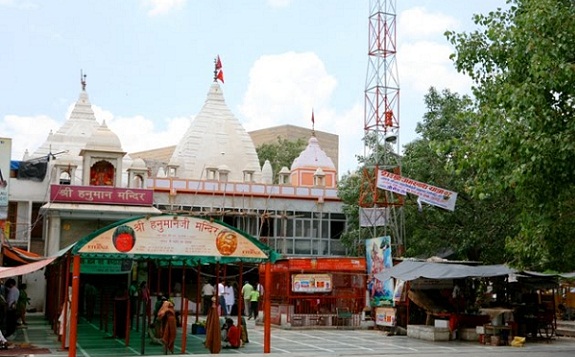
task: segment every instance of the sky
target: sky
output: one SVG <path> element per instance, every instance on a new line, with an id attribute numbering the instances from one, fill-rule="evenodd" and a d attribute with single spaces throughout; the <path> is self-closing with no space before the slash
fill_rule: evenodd
<path id="1" fill-rule="evenodd" d="M 12 160 L 21 160 L 26 149 L 32 154 L 45 141 L 50 131 L 57 131 L 68 117 L 81 91 L 80 76 L 86 74 L 87 91 L 98 121 L 106 123 L 120 138 L 124 151 L 134 152 L 176 145 L 202 107 L 213 79 L 214 59 L 220 56 L 225 82 L 221 85 L 227 105 L 247 131 L 288 124 L 311 128 L 311 114 L 313 109 L 316 129 L 339 135 L 339 175 L 357 168 L 356 155 L 363 154 L 364 94 L 368 63 L 369 0 L 0 0 L 0 137 L 12 138 Z M 445 38 L 444 31 L 468 32 L 476 29 L 471 16 L 505 6 L 505 0 L 397 0 L 397 66 L 400 89 L 400 147 L 417 138 L 415 128 L 425 113 L 424 97 L 430 86 L 470 95 L 471 80 L 456 71 L 449 55 L 455 51 Z"/>

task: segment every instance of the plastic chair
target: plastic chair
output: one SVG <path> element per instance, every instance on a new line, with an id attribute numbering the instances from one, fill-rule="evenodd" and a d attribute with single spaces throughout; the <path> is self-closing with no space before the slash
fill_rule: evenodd
<path id="1" fill-rule="evenodd" d="M 342 308 L 336 308 L 336 328 L 339 328 L 345 326 L 350 326 L 351 324 L 352 313 L 350 312 L 349 308 L 345 307 L 340 307 Z"/>

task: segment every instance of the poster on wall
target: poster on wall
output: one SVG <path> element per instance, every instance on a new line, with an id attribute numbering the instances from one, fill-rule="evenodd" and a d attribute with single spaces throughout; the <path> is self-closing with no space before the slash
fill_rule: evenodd
<path id="1" fill-rule="evenodd" d="M 301 293 L 329 292 L 331 292 L 333 287 L 332 278 L 331 274 L 296 274 L 292 276 L 292 292 Z"/>
<path id="2" fill-rule="evenodd" d="M 392 327 L 396 325 L 396 311 L 394 308 L 388 307 L 380 307 L 376 308 L 376 317 L 375 321 L 376 325 L 381 326 L 385 326 Z"/>
<path id="3" fill-rule="evenodd" d="M 11 150 L 12 142 L 10 138 L 0 138 L 0 220 L 7 220 L 7 210 L 9 198 L 9 186 L 10 166 Z"/>
<path id="4" fill-rule="evenodd" d="M 366 240 L 366 254 L 367 272 L 368 278 L 367 287 L 370 300 L 370 306 L 374 307 L 383 306 L 389 306 L 393 305 L 394 288 L 392 278 L 382 282 L 374 276 L 393 266 L 392 260 L 391 241 L 390 235 Z"/>

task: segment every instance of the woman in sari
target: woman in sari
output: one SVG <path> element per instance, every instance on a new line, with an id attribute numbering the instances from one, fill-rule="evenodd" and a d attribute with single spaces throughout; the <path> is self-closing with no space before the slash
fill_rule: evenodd
<path id="1" fill-rule="evenodd" d="M 173 355 L 176 335 L 177 324 L 176 315 L 173 302 L 168 300 L 163 303 L 158 313 L 158 317 L 162 322 L 162 341 L 166 355 L 169 350 Z"/>

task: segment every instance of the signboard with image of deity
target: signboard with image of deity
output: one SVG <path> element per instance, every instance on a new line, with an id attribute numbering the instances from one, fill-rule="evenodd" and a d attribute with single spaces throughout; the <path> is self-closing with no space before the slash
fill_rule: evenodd
<path id="1" fill-rule="evenodd" d="M 293 274 L 292 277 L 292 292 L 299 293 L 314 293 L 321 292 L 319 293 L 331 292 L 333 287 L 332 276 L 329 274 Z"/>
<path id="2" fill-rule="evenodd" d="M 125 222 L 103 231 L 91 238 L 77 251 L 81 253 L 122 253 L 138 255 L 195 256 L 228 257 L 266 259 L 267 255 L 258 245 L 238 231 L 218 222 L 194 217 L 170 216 L 164 215 L 137 219 Z"/>

